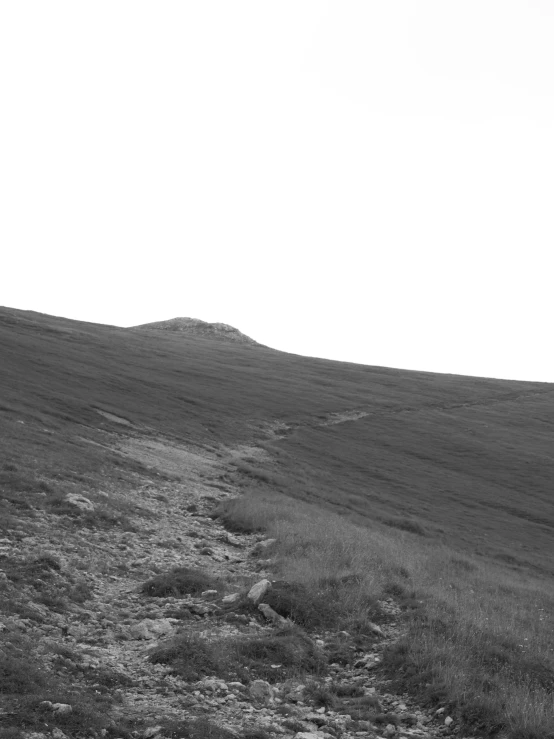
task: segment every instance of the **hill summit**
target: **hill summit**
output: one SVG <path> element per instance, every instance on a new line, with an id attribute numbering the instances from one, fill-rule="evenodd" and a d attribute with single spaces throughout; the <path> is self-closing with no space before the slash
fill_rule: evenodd
<path id="1" fill-rule="evenodd" d="M 185 333 L 191 335 L 213 338 L 231 342 L 254 345 L 259 345 L 256 341 L 241 332 L 236 328 L 227 324 L 218 322 L 213 323 L 194 318 L 186 317 L 177 317 L 172 319 L 144 324 L 132 328 L 138 329 L 148 329 L 168 331 Z"/>

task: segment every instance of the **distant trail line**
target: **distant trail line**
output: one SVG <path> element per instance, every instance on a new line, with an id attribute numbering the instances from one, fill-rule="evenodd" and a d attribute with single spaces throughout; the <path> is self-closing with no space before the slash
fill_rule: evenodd
<path id="1" fill-rule="evenodd" d="M 367 409 L 362 407 L 360 408 L 328 413 L 324 419 L 319 418 L 313 421 L 280 423 L 278 429 L 273 430 L 274 437 L 284 438 L 292 432 L 305 428 L 327 427 L 360 420 L 369 416 L 381 417 L 406 413 L 417 413 L 422 411 L 435 410 L 447 411 L 462 408 L 482 407 L 495 405 L 554 393 L 554 388 L 549 390 L 528 392 L 529 393 L 514 393 L 486 400 L 468 401 L 450 404 L 430 404 L 417 407 Z"/>

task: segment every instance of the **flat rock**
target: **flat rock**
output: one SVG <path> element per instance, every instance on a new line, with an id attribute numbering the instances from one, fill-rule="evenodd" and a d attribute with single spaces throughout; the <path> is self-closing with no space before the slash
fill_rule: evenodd
<path id="1" fill-rule="evenodd" d="M 239 601 L 241 596 L 240 597 L 240 593 L 233 593 L 228 595 L 227 595 L 222 598 L 222 603 L 227 605 L 229 604 L 233 604 Z"/>
<path id="2" fill-rule="evenodd" d="M 144 619 L 138 623 L 133 625 L 129 628 L 129 632 L 132 638 L 148 640 L 171 634 L 173 631 L 173 626 L 170 620 L 165 618 L 160 619 Z"/>
<path id="3" fill-rule="evenodd" d="M 70 493 L 65 496 L 64 500 L 68 503 L 79 509 L 83 511 L 90 512 L 94 511 L 95 507 L 91 500 L 82 495 L 75 493 Z"/>

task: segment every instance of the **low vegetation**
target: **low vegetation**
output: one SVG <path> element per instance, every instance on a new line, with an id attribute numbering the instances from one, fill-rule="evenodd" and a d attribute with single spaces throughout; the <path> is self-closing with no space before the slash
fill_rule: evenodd
<path id="1" fill-rule="evenodd" d="M 402 605 L 408 631 L 407 636 L 388 651 L 382 669 L 400 690 L 408 690 L 423 702 L 433 706 L 445 705 L 466 727 L 490 733 L 501 729 L 509 738 L 551 739 L 554 716 L 554 589 L 548 580 L 533 579 L 481 558 L 464 555 L 416 534 L 393 532 L 358 526 L 343 518 L 284 496 L 251 494 L 224 503 L 224 517 L 252 530 L 265 525 L 268 535 L 277 539 L 274 549 L 274 566 L 279 577 L 292 584 L 288 586 L 277 584 L 273 595 L 265 597 L 279 611 L 311 628 L 325 625 L 330 582 L 340 589 L 337 625 L 359 634 L 370 633 L 369 624 L 383 617 L 375 606 L 376 600 L 393 594 Z M 352 654 L 349 641 L 338 638 L 328 651 L 328 660 L 348 664 Z"/>
<path id="2" fill-rule="evenodd" d="M 22 637 L 0 635 L 0 696 L 4 713 L 0 717 L 9 719 L 9 728 L 3 728 L 0 722 L 0 739 L 22 739 L 30 731 L 43 731 L 52 720 L 51 705 L 58 703 L 72 705 L 70 713 L 56 715 L 56 725 L 69 736 L 89 736 L 91 732 L 112 736 L 130 737 L 130 733 L 124 725 L 116 723 L 106 715 L 112 702 L 109 690 L 100 691 L 92 687 L 76 689 L 70 677 L 64 680 L 60 674 L 54 674 L 41 665 L 40 657 L 34 652 L 34 645 Z"/>
<path id="3" fill-rule="evenodd" d="M 163 597 L 172 596 L 176 597 L 187 594 L 194 595 L 200 594 L 203 591 L 211 589 L 217 589 L 219 583 L 217 579 L 198 569 L 186 567 L 177 567 L 168 572 L 157 575 L 144 583 L 141 590 L 146 595 L 153 597 Z"/>
<path id="4" fill-rule="evenodd" d="M 211 641 L 202 635 L 189 632 L 181 634 L 168 644 L 157 647 L 151 654 L 150 658 L 153 663 L 170 665 L 175 673 L 189 681 L 194 681 L 208 675 L 215 675 L 226 680 L 240 680 L 247 683 L 254 679 L 263 679 L 271 682 L 275 682 L 307 673 L 318 674 L 325 670 L 326 663 L 322 654 L 309 637 L 299 629 L 294 627 L 286 627 L 279 630 L 260 635 L 245 635 Z"/>

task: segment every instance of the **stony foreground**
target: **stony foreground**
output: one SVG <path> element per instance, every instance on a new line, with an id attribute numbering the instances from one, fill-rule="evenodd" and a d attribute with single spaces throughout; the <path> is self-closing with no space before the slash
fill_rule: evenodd
<path id="1" fill-rule="evenodd" d="M 348 633 L 324 631 L 296 636 L 295 627 L 263 602 L 273 583 L 271 545 L 261 535 L 230 533 L 211 515 L 219 501 L 238 493 L 227 480 L 221 454 L 180 448 L 159 442 L 121 445 L 121 450 L 170 473 L 179 470 L 181 481 L 145 482 L 127 496 L 133 505 L 140 505 L 140 514 L 128 514 L 132 526 L 103 529 L 60 525 L 64 516 L 47 514 L 0 540 L 0 597 L 26 601 L 28 611 L 0 617 L 0 630 L 4 638 L 21 638 L 32 644 L 35 659 L 57 674 L 70 676 L 75 685 L 96 685 L 98 692 L 107 691 L 113 702 L 110 717 L 114 728 L 127 720 L 139 739 L 186 736 L 191 725 L 204 736 L 265 738 L 271 736 L 323 739 L 359 737 L 432 737 L 458 734 L 456 724 L 443 708 L 430 713 L 413 704 L 408 696 L 392 694 L 379 670 L 384 648 L 402 634 L 400 610 L 391 599 L 379 605 L 389 618 L 362 639 Z M 185 634 L 212 645 L 223 641 L 288 634 L 308 641 L 312 656 L 327 666 L 310 674 L 284 674 L 282 664 L 265 664 L 265 680 L 253 670 L 251 680 L 243 669 L 239 676 L 197 664 L 177 669 L 170 659 L 154 659 Z M 218 584 L 187 595 L 150 595 L 142 589 L 145 582 L 177 567 L 203 571 Z M 44 729 L 26 733 L 30 739 L 73 737 L 63 719 L 80 707 L 46 700 L 41 706 Z M 55 608 L 55 593 L 70 581 L 73 588 L 82 588 L 86 595 L 66 609 Z M 92 516 L 98 504 L 78 495 L 67 504 Z M 0 727 L 7 726 L 19 707 L 9 700 L 0 709 Z M 42 562 L 42 572 L 28 583 L 22 575 L 28 562 Z M 54 601 L 34 599 L 35 592 L 49 587 Z M 109 727 L 98 732 L 91 727 L 90 736 L 114 734 Z M 252 451 L 227 450 L 233 456 Z M 110 488 L 105 497 L 118 494 Z"/>

